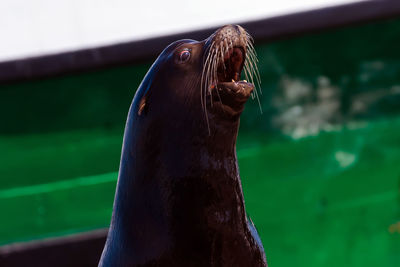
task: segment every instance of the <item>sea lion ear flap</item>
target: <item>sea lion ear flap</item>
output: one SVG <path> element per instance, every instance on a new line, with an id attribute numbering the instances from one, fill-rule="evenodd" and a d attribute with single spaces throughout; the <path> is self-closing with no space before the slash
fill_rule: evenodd
<path id="1" fill-rule="evenodd" d="M 141 99 L 139 103 L 138 113 L 139 117 L 143 112 L 146 113 L 147 111 L 148 106 L 146 101 L 147 99 L 147 95 L 144 95 Z"/>

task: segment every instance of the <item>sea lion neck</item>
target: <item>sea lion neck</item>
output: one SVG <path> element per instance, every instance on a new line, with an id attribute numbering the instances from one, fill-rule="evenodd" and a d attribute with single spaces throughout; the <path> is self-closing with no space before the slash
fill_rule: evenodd
<path id="1" fill-rule="evenodd" d="M 181 116 L 179 120 L 174 122 L 174 116 L 167 116 L 167 119 L 158 118 L 142 118 L 134 113 L 130 114 L 126 125 L 135 124 L 135 127 L 126 127 L 120 169 L 118 190 L 131 192 L 126 197 L 120 199 L 126 202 L 140 202 L 147 199 L 141 197 L 143 191 L 138 195 L 132 194 L 132 186 L 139 188 L 138 183 L 143 190 L 142 184 L 155 184 L 173 188 L 174 184 L 182 182 L 189 184 L 194 181 L 200 181 L 204 184 L 215 183 L 215 176 L 218 176 L 219 181 L 224 180 L 232 182 L 232 193 L 236 194 L 235 188 L 240 181 L 236 158 L 236 141 L 239 124 L 239 120 L 221 120 L 210 116 L 210 133 L 202 120 L 202 114 L 198 114 L 198 118 L 194 120 L 191 112 L 187 112 L 185 116 Z M 214 186 L 226 186 L 227 183 L 216 183 Z M 164 199 L 160 201 L 159 205 L 169 202 Z M 122 163 L 130 161 L 129 165 Z M 150 170 L 147 166 L 151 166 Z"/>
<path id="2" fill-rule="evenodd" d="M 124 135 L 132 136 L 124 141 L 122 158 L 131 158 L 140 165 L 146 166 L 151 165 L 159 169 L 162 175 L 166 175 L 173 179 L 181 177 L 192 170 L 199 170 L 198 173 L 205 173 L 208 167 L 212 167 L 218 158 L 227 158 L 236 159 L 236 153 L 235 149 L 239 125 L 239 119 L 222 119 L 217 115 L 209 114 L 209 128 L 207 128 L 202 111 L 194 109 L 177 116 L 171 114 L 154 118 L 135 118 L 137 125 Z M 136 155 L 147 155 L 140 157 Z M 234 164 L 230 167 L 236 168 Z"/>
<path id="3" fill-rule="evenodd" d="M 188 236 L 205 246 L 210 238 L 210 233 L 222 231 L 245 232 L 246 222 L 244 203 L 236 157 L 235 147 L 238 124 L 230 122 L 228 130 L 225 124 L 221 124 L 213 129 L 210 135 L 202 125 L 202 136 L 198 133 L 200 125 L 197 121 L 185 122 L 187 127 L 182 130 L 180 123 L 174 124 L 170 121 L 143 124 L 127 128 L 123 148 L 116 196 L 114 204 L 114 214 L 111 229 L 116 229 L 112 233 L 129 246 L 136 249 L 140 254 L 144 251 L 151 251 L 151 255 L 136 255 L 138 257 L 157 258 L 168 248 L 172 246 L 185 246 Z M 157 132 L 153 127 L 159 127 Z M 126 122 L 130 124 L 136 120 Z"/>

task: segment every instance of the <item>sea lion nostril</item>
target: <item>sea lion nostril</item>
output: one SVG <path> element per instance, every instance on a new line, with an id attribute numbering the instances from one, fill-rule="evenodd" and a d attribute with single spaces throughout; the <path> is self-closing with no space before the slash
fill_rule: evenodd
<path id="1" fill-rule="evenodd" d="M 241 33 L 240 29 L 238 25 L 234 25 L 236 31 L 239 36 Z"/>

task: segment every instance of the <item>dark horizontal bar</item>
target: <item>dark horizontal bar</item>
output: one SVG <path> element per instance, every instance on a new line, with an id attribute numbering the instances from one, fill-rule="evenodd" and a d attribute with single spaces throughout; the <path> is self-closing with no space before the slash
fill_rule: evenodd
<path id="1" fill-rule="evenodd" d="M 33 79 L 81 71 L 90 70 L 112 66 L 128 64 L 154 59 L 168 44 L 176 40 L 187 38 L 201 40 L 206 38 L 218 27 L 207 29 L 130 42 L 51 55 L 9 61 L 0 63 L 0 83 Z M 381 1 L 367 1 L 286 15 L 254 21 L 241 23 L 243 27 L 247 29 L 256 41 L 269 42 L 277 39 L 286 38 L 302 34 L 351 25 L 353 24 L 392 18 L 400 16 L 400 0 L 383 0 Z"/>
<path id="2" fill-rule="evenodd" d="M 0 266 L 14 267 L 25 266 L 32 266 L 51 267 L 55 266 L 60 267 L 79 266 L 86 267 L 97 266 L 105 243 L 108 229 L 100 229 L 94 231 L 86 232 L 63 237 L 51 238 L 35 241 L 11 244 L 0 247 Z"/>

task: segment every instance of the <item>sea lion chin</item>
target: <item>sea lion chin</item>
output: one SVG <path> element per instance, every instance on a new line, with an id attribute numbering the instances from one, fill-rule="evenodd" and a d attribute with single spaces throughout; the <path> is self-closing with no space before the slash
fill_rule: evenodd
<path id="1" fill-rule="evenodd" d="M 246 102 L 255 90 L 253 78 L 257 79 L 256 58 L 251 38 L 241 26 L 228 25 L 219 29 L 204 41 L 182 40 L 170 44 L 158 57 L 139 86 L 130 108 L 125 128 L 118 181 L 111 224 L 99 266 L 266 266 L 265 254 L 261 241 L 253 224 L 246 214 L 236 155 L 236 141 L 239 125 L 239 119 Z M 242 70 L 247 78 L 240 81 Z"/>

